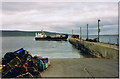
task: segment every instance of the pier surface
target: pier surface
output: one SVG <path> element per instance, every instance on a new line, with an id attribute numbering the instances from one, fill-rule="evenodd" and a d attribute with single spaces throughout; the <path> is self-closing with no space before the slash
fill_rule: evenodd
<path id="1" fill-rule="evenodd" d="M 74 59 L 50 59 L 51 63 L 51 67 L 50 65 L 49 68 L 43 72 L 41 74 L 42 77 L 83 77 L 87 78 L 90 77 L 90 78 L 94 77 L 98 77 L 102 78 L 100 77 L 104 78 L 102 77 L 107 78 L 118 78 L 119 75 L 118 70 L 119 65 L 118 64 L 118 60 L 98 58 L 76 58 Z"/>

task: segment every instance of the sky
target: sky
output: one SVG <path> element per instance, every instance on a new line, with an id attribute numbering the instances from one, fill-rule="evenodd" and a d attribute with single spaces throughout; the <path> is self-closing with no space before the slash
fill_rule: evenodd
<path id="1" fill-rule="evenodd" d="M 2 30 L 12 30 L 31 31 L 41 31 L 42 29 L 45 31 L 62 33 L 66 33 L 71 34 L 73 29 L 73 33 L 79 34 L 80 32 L 80 26 L 82 29 L 82 35 L 86 35 L 87 34 L 86 29 L 87 31 L 87 23 L 88 25 L 89 35 L 97 35 L 98 23 L 98 19 L 100 19 L 100 33 L 101 35 L 108 34 L 118 34 L 118 3 L 116 2 L 3 2 L 2 5 Z"/>

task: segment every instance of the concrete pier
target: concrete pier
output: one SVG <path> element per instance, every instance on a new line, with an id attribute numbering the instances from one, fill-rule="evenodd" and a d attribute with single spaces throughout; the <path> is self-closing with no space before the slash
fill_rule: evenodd
<path id="1" fill-rule="evenodd" d="M 63 78 L 69 77 L 67 78 L 110 78 L 114 79 L 115 78 L 119 78 L 119 59 L 118 61 L 119 55 L 119 51 L 118 46 L 114 45 L 107 44 L 98 42 L 89 42 L 84 40 L 74 39 L 69 39 L 70 43 L 72 43 L 75 47 L 79 49 L 84 53 L 88 53 L 97 57 L 98 58 L 80 58 L 64 59 L 50 59 L 51 63 L 51 65 L 48 69 L 41 73 L 41 76 L 47 78 L 47 77 L 51 78 L 56 77 L 54 78 L 58 77 Z"/>
<path id="2" fill-rule="evenodd" d="M 87 53 L 95 56 L 98 57 L 108 58 L 113 59 L 118 59 L 119 57 L 119 47 L 118 46 L 105 43 L 97 42 L 91 42 L 83 40 L 72 38 L 70 38 L 69 41 L 70 43 L 74 45 L 74 46 L 82 51 L 82 53 Z"/>
<path id="3" fill-rule="evenodd" d="M 116 78 L 120 77 L 119 76 L 119 72 L 118 68 L 119 70 L 118 60 L 109 59 L 97 58 L 76 58 L 72 59 L 50 59 L 51 63 L 51 67 L 50 65 L 49 68 L 43 72 L 41 73 L 42 79 L 43 77 L 45 78 L 50 77 L 48 78 L 53 77 L 51 78 L 55 77 L 59 77 L 63 78 L 67 77 L 72 78 L 70 77 L 75 78 L 82 78 L 80 77 L 85 78 L 113 78 L 111 79 Z"/>

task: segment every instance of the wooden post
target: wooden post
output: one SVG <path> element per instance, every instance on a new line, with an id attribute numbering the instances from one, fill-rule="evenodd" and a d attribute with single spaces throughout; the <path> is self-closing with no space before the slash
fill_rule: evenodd
<path id="1" fill-rule="evenodd" d="M 88 38 L 88 23 L 87 25 L 87 40 Z"/>
<path id="2" fill-rule="evenodd" d="M 73 28 L 72 30 L 72 36 L 73 34 Z"/>
<path id="3" fill-rule="evenodd" d="M 80 39 L 82 39 L 81 34 L 82 34 L 81 31 L 81 26 L 80 29 Z"/>

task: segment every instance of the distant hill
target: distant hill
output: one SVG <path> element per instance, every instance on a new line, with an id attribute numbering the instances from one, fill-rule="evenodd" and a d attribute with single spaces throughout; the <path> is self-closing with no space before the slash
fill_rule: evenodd
<path id="1" fill-rule="evenodd" d="M 11 31 L 5 30 L 1 30 L 0 32 L 2 32 L 2 36 L 35 36 L 35 33 L 41 33 L 41 31 L 15 31 L 17 30 Z M 50 35 L 63 34 L 61 33 L 57 33 L 44 31 L 45 34 L 49 36 Z"/>

